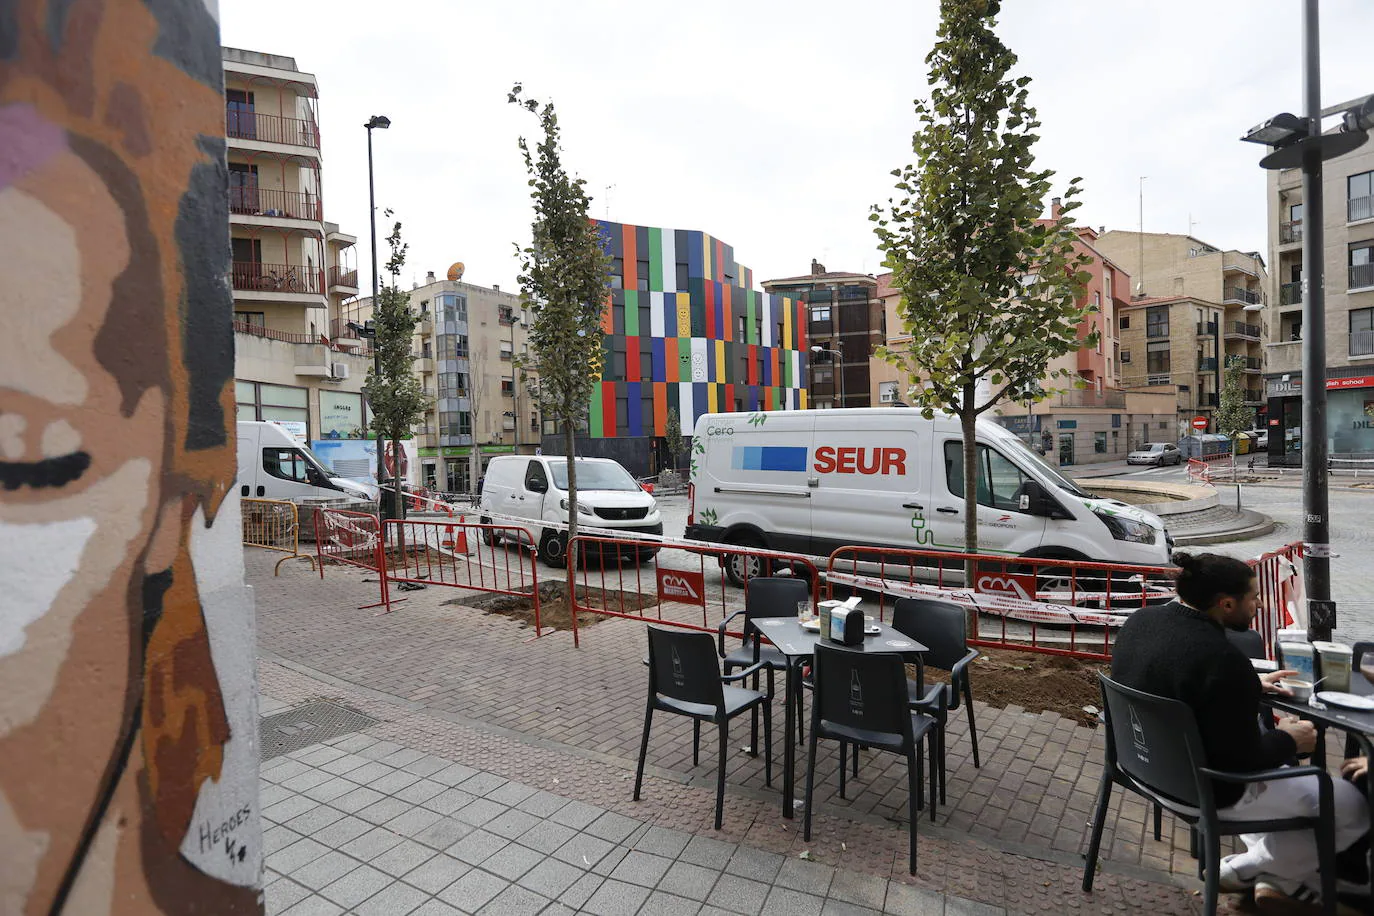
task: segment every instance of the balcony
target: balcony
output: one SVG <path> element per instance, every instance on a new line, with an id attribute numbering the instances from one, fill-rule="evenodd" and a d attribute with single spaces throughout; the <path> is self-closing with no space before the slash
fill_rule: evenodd
<path id="1" fill-rule="evenodd" d="M 867 288 L 862 286 L 842 286 L 839 291 L 839 301 L 867 300 L 869 296 Z"/>
<path id="2" fill-rule="evenodd" d="M 1214 336 L 1217 331 L 1217 323 L 1213 321 L 1211 322 L 1198 322 L 1196 326 L 1196 333 L 1198 337 L 1207 336 Z"/>
<path id="3" fill-rule="evenodd" d="M 261 113 L 234 106 L 226 106 L 226 134 L 228 138 L 305 147 L 317 150 L 321 147 L 318 126 L 311 121 Z"/>
<path id="4" fill-rule="evenodd" d="M 1229 360 L 1241 360 L 1241 368 L 1247 372 L 1262 372 L 1262 359 L 1258 357 L 1249 357 L 1231 356 Z"/>
<path id="5" fill-rule="evenodd" d="M 263 338 L 298 344 L 310 344 L 317 343 L 317 338 L 308 334 L 285 332 L 267 328 L 263 325 L 255 324 L 235 319 L 232 324 L 235 332 Z"/>
<path id="6" fill-rule="evenodd" d="M 1247 406 L 1261 406 L 1265 401 L 1264 389 L 1246 389 L 1243 395 L 1243 403 Z"/>
<path id="7" fill-rule="evenodd" d="M 233 290 L 274 293 L 322 295 L 323 291 L 323 271 L 298 265 L 291 265 L 236 261 L 231 264 L 231 285 Z"/>
<path id="8" fill-rule="evenodd" d="M 1365 264 L 1351 265 L 1348 269 L 1348 290 L 1354 290 L 1374 287 L 1374 262 Z"/>
<path id="9" fill-rule="evenodd" d="M 1303 238 L 1302 220 L 1289 221 L 1281 222 L 1279 228 L 1279 243 L 1282 245 L 1302 242 Z"/>
<path id="10" fill-rule="evenodd" d="M 1349 199 L 1347 206 L 1347 222 L 1354 222 L 1374 218 L 1374 196 L 1364 196 Z"/>
<path id="11" fill-rule="evenodd" d="M 320 196 L 314 193 L 255 187 L 229 187 L 228 192 L 230 212 L 234 215 L 267 217 L 304 220 L 322 222 L 322 210 Z"/>
<path id="12" fill-rule="evenodd" d="M 1200 372 L 1215 372 L 1217 368 L 1217 360 L 1213 357 L 1203 357 L 1198 360 L 1197 370 Z"/>
<path id="13" fill-rule="evenodd" d="M 299 376 L 324 377 L 334 377 L 330 348 L 322 343 L 314 343 L 296 348 L 295 357 L 295 374 Z"/>
<path id="14" fill-rule="evenodd" d="M 1262 333 L 1262 326 L 1254 325 L 1239 321 L 1225 322 L 1224 334 L 1225 338 L 1238 338 L 1250 340 L 1259 340 Z"/>
<path id="15" fill-rule="evenodd" d="M 1353 358 L 1374 356 L 1374 331 L 1356 331 L 1349 334 L 1349 356 Z"/>
<path id="16" fill-rule="evenodd" d="M 1289 283 L 1281 284 L 1279 288 L 1279 297 L 1281 306 L 1295 305 L 1301 305 L 1303 300 L 1302 287 L 1301 280 Z"/>
<path id="17" fill-rule="evenodd" d="M 1200 393 L 1198 396 L 1198 408 L 1215 408 L 1218 404 L 1218 396 L 1214 393 Z"/>
<path id="18" fill-rule="evenodd" d="M 1107 391 L 1099 392 L 1089 389 L 1074 389 L 1058 394 L 1058 407 L 1104 408 L 1125 409 L 1125 393 L 1121 391 Z"/>
<path id="19" fill-rule="evenodd" d="M 434 360 L 429 357 L 416 357 L 414 363 L 413 368 L 422 374 L 432 374 L 434 371 Z"/>
<path id="20" fill-rule="evenodd" d="M 338 266 L 329 268 L 329 286 L 332 291 L 337 288 L 356 293 L 358 289 L 358 283 L 357 270 L 353 268 L 342 268 Z"/>
<path id="21" fill-rule="evenodd" d="M 1163 374 L 1152 374 L 1147 376 L 1146 381 L 1147 386 L 1169 385 L 1172 384 L 1172 378 L 1170 374 L 1165 373 Z"/>
<path id="22" fill-rule="evenodd" d="M 1259 293 L 1238 287 L 1228 287 L 1223 289 L 1223 303 L 1237 302 L 1246 305 L 1258 305 L 1262 301 Z"/>

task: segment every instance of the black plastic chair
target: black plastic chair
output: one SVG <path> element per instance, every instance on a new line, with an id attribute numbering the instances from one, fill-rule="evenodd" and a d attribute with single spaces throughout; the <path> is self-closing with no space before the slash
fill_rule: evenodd
<path id="1" fill-rule="evenodd" d="M 1263 635 L 1254 629 L 1239 630 L 1227 629 L 1225 635 L 1228 641 L 1250 659 L 1268 659 Z"/>
<path id="2" fill-rule="evenodd" d="M 788 660 L 781 652 L 761 637 L 752 620 L 768 617 L 796 617 L 798 602 L 810 601 L 810 592 L 805 580 L 788 577 L 760 577 L 749 579 L 746 589 L 745 608 L 728 616 L 718 627 L 718 649 L 724 671 L 728 676 L 735 668 L 762 664 L 767 674 L 767 693 L 770 698 L 775 694 L 775 671 L 786 671 Z M 726 635 L 729 625 L 740 615 L 744 616 L 743 643 L 727 652 Z M 757 748 L 758 728 L 757 713 L 751 715 L 751 747 Z M 753 688 L 759 689 L 759 675 L 755 673 Z"/>
<path id="3" fill-rule="evenodd" d="M 716 657 L 714 642 L 709 633 L 668 629 L 650 626 L 648 630 L 649 650 L 649 684 L 644 725 L 633 796 L 634 800 L 639 801 L 652 718 L 655 709 L 693 719 L 693 765 L 699 762 L 700 724 L 704 721 L 717 724 L 719 732 L 719 752 L 715 828 L 720 830 L 722 822 L 729 720 L 743 712 L 763 706 L 765 783 L 771 786 L 771 711 L 767 694 L 728 685 L 724 682 L 740 680 L 758 672 L 763 664 L 750 666 L 738 674 L 722 677 Z"/>
<path id="4" fill-rule="evenodd" d="M 1200 833 L 1201 863 L 1205 876 L 1204 913 L 1215 914 L 1219 895 L 1220 841 L 1221 836 L 1294 830 L 1313 830 L 1318 847 L 1324 912 L 1334 914 L 1337 910 L 1333 796 L 1331 776 L 1318 766 L 1300 766 L 1244 773 L 1221 772 L 1208 767 L 1194 713 L 1185 703 L 1131 689 L 1100 675 L 1106 726 L 1105 763 L 1092 825 L 1082 886 L 1084 891 L 1091 891 L 1113 782 L 1168 810 Z M 1319 816 L 1257 821 L 1227 821 L 1219 815 L 1213 794 L 1213 781 L 1243 784 L 1308 776 L 1317 776 L 1319 788 Z"/>
<path id="5" fill-rule="evenodd" d="M 935 766 L 934 717 L 912 711 L 906 702 L 907 684 L 903 659 L 897 654 L 860 652 L 818 643 L 813 662 L 814 692 L 805 794 L 804 839 L 810 841 L 817 743 L 821 738 L 840 741 L 840 797 L 844 798 L 845 776 L 845 746 L 850 743 L 905 756 L 908 764 L 909 868 L 913 876 L 917 869 L 917 812 L 924 777 L 919 741 L 927 735 L 932 771 Z M 930 782 L 930 801 L 933 814 L 935 801 L 935 781 Z"/>
<path id="6" fill-rule="evenodd" d="M 959 709 L 962 698 L 968 721 L 974 767 L 981 767 L 972 699 L 969 665 L 979 654 L 967 645 L 965 608 L 949 602 L 900 597 L 894 604 L 892 627 L 928 648 L 921 658 L 924 667 L 950 671 L 950 683 L 919 685 L 908 681 L 909 697 L 913 708 L 935 717 L 939 725 L 938 744 L 938 777 L 940 802 L 945 803 L 945 733 L 950 711 Z"/>

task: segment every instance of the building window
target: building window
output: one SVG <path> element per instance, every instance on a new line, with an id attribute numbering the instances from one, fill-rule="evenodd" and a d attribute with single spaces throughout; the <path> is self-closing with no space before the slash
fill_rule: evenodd
<path id="1" fill-rule="evenodd" d="M 1122 316 L 1119 320 L 1119 326 L 1121 330 L 1125 330 L 1130 328 L 1130 316 Z"/>
<path id="2" fill-rule="evenodd" d="M 265 313 L 261 312 L 234 311 L 234 321 L 247 325 L 251 328 L 265 328 Z"/>
<path id="3" fill-rule="evenodd" d="M 641 292 L 648 292 L 650 288 L 649 282 L 650 264 L 648 260 L 640 260 L 636 262 L 637 268 L 637 290 Z"/>
<path id="4" fill-rule="evenodd" d="M 440 411 L 439 416 L 439 431 L 441 436 L 452 437 L 471 435 L 471 414 L 466 411 Z"/>
<path id="5" fill-rule="evenodd" d="M 689 287 L 689 283 L 688 264 L 684 262 L 676 262 L 676 287 L 677 291 L 688 291 Z"/>
<path id="6" fill-rule="evenodd" d="M 1354 221 L 1374 218 L 1374 170 L 1348 176 L 1348 221 Z"/>
<path id="7" fill-rule="evenodd" d="M 810 310 L 810 318 L 812 322 L 829 322 L 831 319 L 831 311 L 829 306 L 823 306 L 821 307 L 812 307 Z"/>
<path id="8" fill-rule="evenodd" d="M 1124 349 L 1120 351 L 1120 362 L 1123 364 L 1129 364 L 1131 361 L 1131 351 L 1128 349 Z"/>
<path id="9" fill-rule="evenodd" d="M 1170 345 L 1166 342 L 1153 342 L 1147 343 L 1147 373 L 1151 375 L 1167 375 L 1170 371 Z"/>
<path id="10" fill-rule="evenodd" d="M 321 390 L 319 394 L 320 406 L 320 438 L 325 439 L 363 439 L 368 426 L 362 394 L 337 391 Z"/>
<path id="11" fill-rule="evenodd" d="M 1355 289 L 1374 287 L 1374 242 L 1364 241 L 1350 246 L 1348 258 L 1349 268 L 1349 276 L 1348 289 Z"/>
<path id="12" fill-rule="evenodd" d="M 1349 316 L 1349 355 L 1353 357 L 1374 355 L 1374 307 L 1350 311 Z"/>
<path id="13" fill-rule="evenodd" d="M 1113 297 L 1113 291 L 1112 272 L 1111 268 L 1104 265 L 1103 276 L 1103 297 L 1106 301 L 1111 302 Z"/>
<path id="14" fill-rule="evenodd" d="M 893 380 L 888 382 L 880 382 L 879 387 L 879 402 L 885 404 L 892 403 L 897 400 L 897 389 L 898 383 Z"/>
<path id="15" fill-rule="evenodd" d="M 513 357 L 513 351 L 511 342 L 507 340 L 508 341 L 500 341 L 499 346 L 500 351 L 499 358 L 504 361 L 510 361 Z"/>
<path id="16" fill-rule="evenodd" d="M 1105 454 L 1107 451 L 1107 431 L 1094 431 L 1094 452 L 1100 454 Z"/>
<path id="17" fill-rule="evenodd" d="M 466 335 L 454 335 L 446 334 L 439 336 L 439 343 L 440 359 L 449 361 L 468 358 L 468 339 Z"/>
<path id="18" fill-rule="evenodd" d="M 514 379 L 511 377 L 503 377 L 501 380 L 501 392 L 503 396 L 513 396 L 515 392 Z"/>
<path id="19" fill-rule="evenodd" d="M 1167 306 L 1149 307 L 1146 311 L 1146 337 L 1169 337 L 1169 310 Z"/>
<path id="20" fill-rule="evenodd" d="M 467 397 L 467 373 L 439 373 L 439 397 L 446 398 Z"/>
<path id="21" fill-rule="evenodd" d="M 433 355 L 432 342 L 426 338 L 422 343 L 421 359 L 431 359 Z"/>
<path id="22" fill-rule="evenodd" d="M 737 316 L 736 343 L 747 343 L 747 316 Z"/>
<path id="23" fill-rule="evenodd" d="M 436 310 L 440 312 L 442 321 L 467 321 L 467 297 L 455 294 L 442 294 L 436 297 Z M 424 310 L 424 303 L 422 303 L 422 314 Z"/>
<path id="24" fill-rule="evenodd" d="M 252 421 L 277 421 L 295 424 L 304 424 L 304 428 L 298 425 L 293 430 L 308 435 L 309 423 L 308 390 L 304 388 L 276 385 L 247 381 L 236 381 L 235 386 L 236 393 L 237 419 Z"/>

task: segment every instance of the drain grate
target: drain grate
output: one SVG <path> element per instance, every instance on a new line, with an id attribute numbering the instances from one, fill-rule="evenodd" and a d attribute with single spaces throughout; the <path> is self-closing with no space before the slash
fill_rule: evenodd
<path id="1" fill-rule="evenodd" d="M 315 701 L 260 720 L 260 759 L 264 761 L 318 743 L 365 729 L 374 725 L 379 721 L 349 707 L 329 701 Z"/>

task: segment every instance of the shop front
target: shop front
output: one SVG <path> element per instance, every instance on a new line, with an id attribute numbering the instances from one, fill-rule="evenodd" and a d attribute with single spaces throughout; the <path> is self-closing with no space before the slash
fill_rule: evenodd
<path id="1" fill-rule="evenodd" d="M 434 480 L 434 488 L 450 494 L 470 494 L 476 491 L 475 483 L 471 478 L 472 447 L 468 446 L 422 447 L 418 452 L 425 480 Z M 485 474 L 486 466 L 492 456 L 515 453 L 515 446 L 494 444 L 479 446 L 481 466 L 479 476 Z"/>
<path id="2" fill-rule="evenodd" d="M 1347 375 L 1327 378 L 1327 420 L 1328 452 L 1333 457 L 1374 458 L 1374 375 Z M 1267 382 L 1268 406 L 1268 442 L 1269 462 L 1271 466 L 1299 467 L 1302 463 L 1302 380 L 1296 372 L 1288 376 L 1271 379 Z"/>

